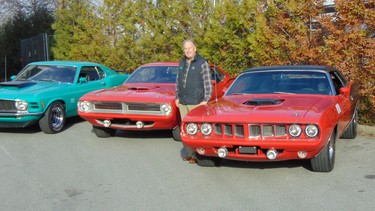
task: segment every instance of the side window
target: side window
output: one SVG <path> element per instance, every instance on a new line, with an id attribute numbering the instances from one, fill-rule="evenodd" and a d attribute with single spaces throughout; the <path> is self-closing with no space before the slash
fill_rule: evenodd
<path id="1" fill-rule="evenodd" d="M 85 66 L 81 68 L 81 71 L 79 77 L 85 77 L 87 81 L 93 81 L 101 79 L 105 76 L 105 74 L 103 70 L 101 68 L 93 66 Z"/>
<path id="2" fill-rule="evenodd" d="M 224 77 L 224 76 L 219 70 L 214 67 L 210 67 L 211 74 L 212 78 L 212 80 L 216 81 L 216 83 L 218 83 L 222 81 Z"/>
<path id="3" fill-rule="evenodd" d="M 103 79 L 105 77 L 105 73 L 104 70 L 103 70 L 99 67 L 94 67 L 96 68 L 99 75 L 99 79 Z"/>
<path id="4" fill-rule="evenodd" d="M 347 83 L 345 79 L 338 71 L 332 71 L 331 73 L 330 71 L 330 76 L 332 80 L 336 93 L 337 96 L 339 93 L 340 88 L 344 87 L 346 84 Z"/>

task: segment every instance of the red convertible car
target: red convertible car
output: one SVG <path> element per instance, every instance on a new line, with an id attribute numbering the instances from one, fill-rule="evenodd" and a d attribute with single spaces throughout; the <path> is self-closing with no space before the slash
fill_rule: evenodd
<path id="1" fill-rule="evenodd" d="M 109 137 L 115 134 L 116 130 L 171 130 L 177 126 L 180 122 L 180 116 L 179 111 L 175 104 L 175 85 L 179 62 L 164 62 L 162 63 L 151 63 L 143 65 L 135 70 L 122 86 L 110 89 L 104 89 L 88 93 L 79 99 L 78 106 L 78 114 L 93 125 L 93 130 L 98 137 Z M 228 88 L 234 79 L 217 66 L 211 65 L 210 64 L 214 88 L 212 99 L 222 97 L 224 88 Z M 174 132 L 175 139 L 179 139 L 179 129 L 178 132 Z"/>
<path id="2" fill-rule="evenodd" d="M 359 102 L 359 92 L 356 85 L 347 81 L 339 71 L 330 67 L 301 65 L 303 66 L 281 66 L 253 68 L 245 71 L 239 75 L 229 88 L 223 97 L 216 102 L 211 102 L 207 105 L 201 106 L 189 112 L 182 122 L 181 127 L 181 137 L 183 142 L 194 149 L 196 153 L 198 166 L 217 166 L 222 159 L 228 159 L 246 161 L 276 161 L 298 159 L 309 159 L 313 171 L 322 172 L 328 172 L 333 169 L 335 158 L 335 144 L 339 137 L 352 139 L 356 137 L 357 119 L 357 110 Z"/>

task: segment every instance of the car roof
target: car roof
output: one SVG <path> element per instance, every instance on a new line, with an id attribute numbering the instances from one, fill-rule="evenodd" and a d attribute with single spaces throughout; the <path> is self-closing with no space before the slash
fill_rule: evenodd
<path id="1" fill-rule="evenodd" d="M 179 66 L 179 62 L 152 62 L 154 63 L 149 63 L 141 65 L 141 67 L 150 66 Z"/>
<path id="2" fill-rule="evenodd" d="M 101 64 L 93 62 L 81 61 L 40 61 L 38 62 L 34 62 L 27 64 L 30 65 L 59 65 L 76 66 L 83 66 L 87 65 L 91 66 L 93 65 L 97 66 L 101 66 Z"/>
<path id="3" fill-rule="evenodd" d="M 264 71 L 286 70 L 297 70 L 305 71 L 307 70 L 312 71 L 316 70 L 319 71 L 323 71 L 330 72 L 336 70 L 333 68 L 328 66 L 310 65 L 282 65 L 280 66 L 264 66 L 251 68 L 244 71 L 243 72 L 243 73 L 247 72 Z"/>
<path id="4" fill-rule="evenodd" d="M 153 63 L 149 63 L 141 65 L 141 67 L 150 66 L 179 66 L 179 62 L 151 62 Z M 216 67 L 218 66 L 210 63 L 209 64 L 212 68 L 212 66 L 216 66 Z"/>

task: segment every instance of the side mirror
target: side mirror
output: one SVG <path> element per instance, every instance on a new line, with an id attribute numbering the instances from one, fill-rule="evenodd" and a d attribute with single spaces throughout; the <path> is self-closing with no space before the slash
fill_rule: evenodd
<path id="1" fill-rule="evenodd" d="M 216 85 L 217 81 L 216 83 L 216 80 L 212 80 L 212 84 L 213 86 Z"/>
<path id="2" fill-rule="evenodd" d="M 222 94 L 226 94 L 225 93 L 228 89 L 228 87 L 224 87 L 222 90 Z"/>
<path id="3" fill-rule="evenodd" d="M 87 83 L 87 79 L 84 77 L 80 77 L 79 79 L 79 83 Z"/>
<path id="4" fill-rule="evenodd" d="M 350 92 L 350 89 L 347 87 L 343 87 L 339 89 L 339 92 L 344 95 L 347 94 L 351 93 Z"/>
<path id="5" fill-rule="evenodd" d="M 14 75 L 9 78 L 12 80 L 13 80 L 18 76 Z"/>

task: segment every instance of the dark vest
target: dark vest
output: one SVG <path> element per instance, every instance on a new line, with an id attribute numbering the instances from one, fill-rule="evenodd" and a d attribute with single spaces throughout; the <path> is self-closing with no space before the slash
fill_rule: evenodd
<path id="1" fill-rule="evenodd" d="M 185 79 L 184 77 L 186 69 L 186 65 L 188 65 L 186 61 L 186 57 L 180 60 L 179 69 L 178 86 L 179 94 L 178 98 L 180 103 L 184 105 L 196 105 L 203 101 L 204 97 L 204 84 L 203 77 L 201 73 L 202 70 L 201 65 L 206 61 L 203 57 L 197 54 L 191 62 L 187 76 L 186 85 L 184 88 L 183 84 Z"/>

